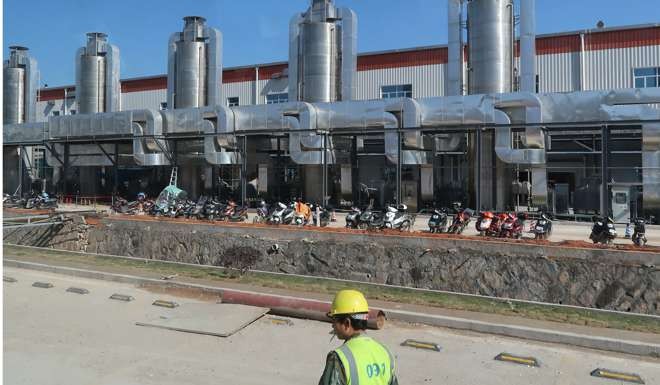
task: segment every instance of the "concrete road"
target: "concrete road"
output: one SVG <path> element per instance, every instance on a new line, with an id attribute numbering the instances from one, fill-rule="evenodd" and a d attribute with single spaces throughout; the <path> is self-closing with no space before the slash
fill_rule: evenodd
<path id="1" fill-rule="evenodd" d="M 175 299 L 179 304 L 196 300 L 164 296 L 123 284 L 83 279 L 5 267 L 4 275 L 16 278 L 17 282 L 4 284 L 4 382 L 10 384 L 86 384 L 159 384 L 243 384 L 315 384 L 322 370 L 326 353 L 340 345 L 337 340 L 331 340 L 329 323 L 293 319 L 293 326 L 275 325 L 267 316 L 227 339 L 135 326 L 134 323 L 154 311 L 151 302 L 156 298 Z M 414 325 L 389 323 L 384 330 L 368 333 L 389 346 L 397 358 L 400 384 L 510 384 L 515 385 L 542 384 L 613 384 L 617 382 L 589 376 L 592 370 L 599 368 L 639 373 L 648 385 L 660 383 L 660 361 L 506 338 Z M 536 357 L 541 363 L 539 369 L 492 360 L 500 352 Z M 409 338 L 438 343 L 442 348 L 441 353 L 400 346 L 401 342 Z M 135 296 L 135 301 L 127 303 L 107 299 L 114 292 Z M 69 285 L 90 289 L 90 294 L 81 295 L 64 292 Z M 31 287 L 33 281 L 48 281 L 56 286 L 50 290 Z"/>

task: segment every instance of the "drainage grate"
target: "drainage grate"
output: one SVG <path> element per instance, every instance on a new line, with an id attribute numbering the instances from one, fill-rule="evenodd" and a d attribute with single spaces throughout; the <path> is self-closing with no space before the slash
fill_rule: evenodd
<path id="1" fill-rule="evenodd" d="M 179 304 L 175 302 L 171 301 L 159 300 L 155 300 L 152 304 L 152 305 L 157 306 L 169 308 L 174 308 L 179 306 Z"/>
<path id="2" fill-rule="evenodd" d="M 119 294 L 115 293 L 109 297 L 110 299 L 128 302 L 134 300 L 134 297 L 127 295 Z"/>
<path id="3" fill-rule="evenodd" d="M 65 291 L 67 292 L 79 294 L 89 294 L 89 290 L 82 288 L 74 287 L 70 287 Z"/>
<path id="4" fill-rule="evenodd" d="M 31 285 L 34 287 L 43 288 L 51 288 L 55 286 L 51 283 L 47 282 L 35 282 Z"/>

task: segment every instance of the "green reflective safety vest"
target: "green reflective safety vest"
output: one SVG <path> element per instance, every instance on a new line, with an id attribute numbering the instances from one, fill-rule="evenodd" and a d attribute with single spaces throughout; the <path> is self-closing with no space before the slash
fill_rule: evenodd
<path id="1" fill-rule="evenodd" d="M 369 337 L 360 335 L 352 338 L 335 350 L 343 366 L 346 377 L 346 385 L 388 385 L 392 378 L 395 369 L 395 365 L 393 357 L 387 348 L 378 342 Z"/>

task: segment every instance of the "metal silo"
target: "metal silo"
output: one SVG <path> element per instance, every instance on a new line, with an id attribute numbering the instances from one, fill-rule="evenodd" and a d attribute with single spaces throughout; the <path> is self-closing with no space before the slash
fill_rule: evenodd
<path id="1" fill-rule="evenodd" d="M 293 17 L 290 24 L 289 83 L 289 101 L 324 102 L 329 102 L 355 99 L 354 75 L 357 69 L 357 18 L 354 12 L 347 8 L 336 8 L 331 0 L 314 0 L 305 14 L 298 14 Z"/>
<path id="2" fill-rule="evenodd" d="M 503 93 L 513 91 L 513 59 L 514 27 L 514 15 L 513 0 L 472 0 L 467 3 L 467 11 L 469 65 L 468 88 L 470 94 Z"/>
<path id="3" fill-rule="evenodd" d="M 183 108 L 200 107 L 221 104 L 222 62 L 222 35 L 218 30 L 205 25 L 205 18 L 196 16 L 184 17 L 184 31 L 172 34 L 169 42 L 168 69 L 168 91 L 167 98 L 168 108 Z"/>
<path id="4" fill-rule="evenodd" d="M 4 84 L 3 95 L 4 99 L 3 112 L 3 124 L 14 124 L 35 121 L 36 115 L 36 103 L 39 73 L 36 60 L 28 55 L 28 49 L 20 46 L 11 46 L 9 59 L 4 62 L 3 71 Z"/>
<path id="5" fill-rule="evenodd" d="M 120 110 L 120 87 L 119 70 L 120 66 L 119 49 L 115 46 L 107 43 L 107 34 L 96 32 L 87 33 L 87 45 L 78 49 L 75 60 L 76 66 L 76 101 L 78 108 L 78 113 L 85 114 L 90 114 L 104 112 L 111 112 Z"/>

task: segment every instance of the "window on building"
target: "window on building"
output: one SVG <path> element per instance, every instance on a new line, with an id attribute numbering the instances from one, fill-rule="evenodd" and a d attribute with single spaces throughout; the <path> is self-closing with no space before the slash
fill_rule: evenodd
<path id="1" fill-rule="evenodd" d="M 52 115 L 54 116 L 58 116 L 60 115 L 60 111 L 56 110 L 54 110 L 53 112 L 52 110 Z"/>
<path id="2" fill-rule="evenodd" d="M 167 110 L 167 102 L 161 102 L 160 105 L 160 110 Z"/>
<path id="3" fill-rule="evenodd" d="M 239 97 L 228 97 L 227 100 L 227 105 L 228 107 L 239 106 Z"/>
<path id="4" fill-rule="evenodd" d="M 70 115 L 75 115 L 76 114 L 76 110 L 75 109 L 71 109 L 70 111 Z"/>
<path id="5" fill-rule="evenodd" d="M 645 68 L 637 68 L 633 70 L 633 80 L 635 88 L 641 88 L 660 87 L 660 67 L 649 67 Z"/>
<path id="6" fill-rule="evenodd" d="M 266 103 L 269 104 L 273 104 L 284 103 L 288 102 L 288 93 L 273 93 L 271 94 L 267 94 L 266 97 Z"/>
<path id="7" fill-rule="evenodd" d="M 389 98 L 408 97 L 412 97 L 412 84 L 408 84 L 404 85 L 397 85 L 381 86 L 381 98 Z"/>

